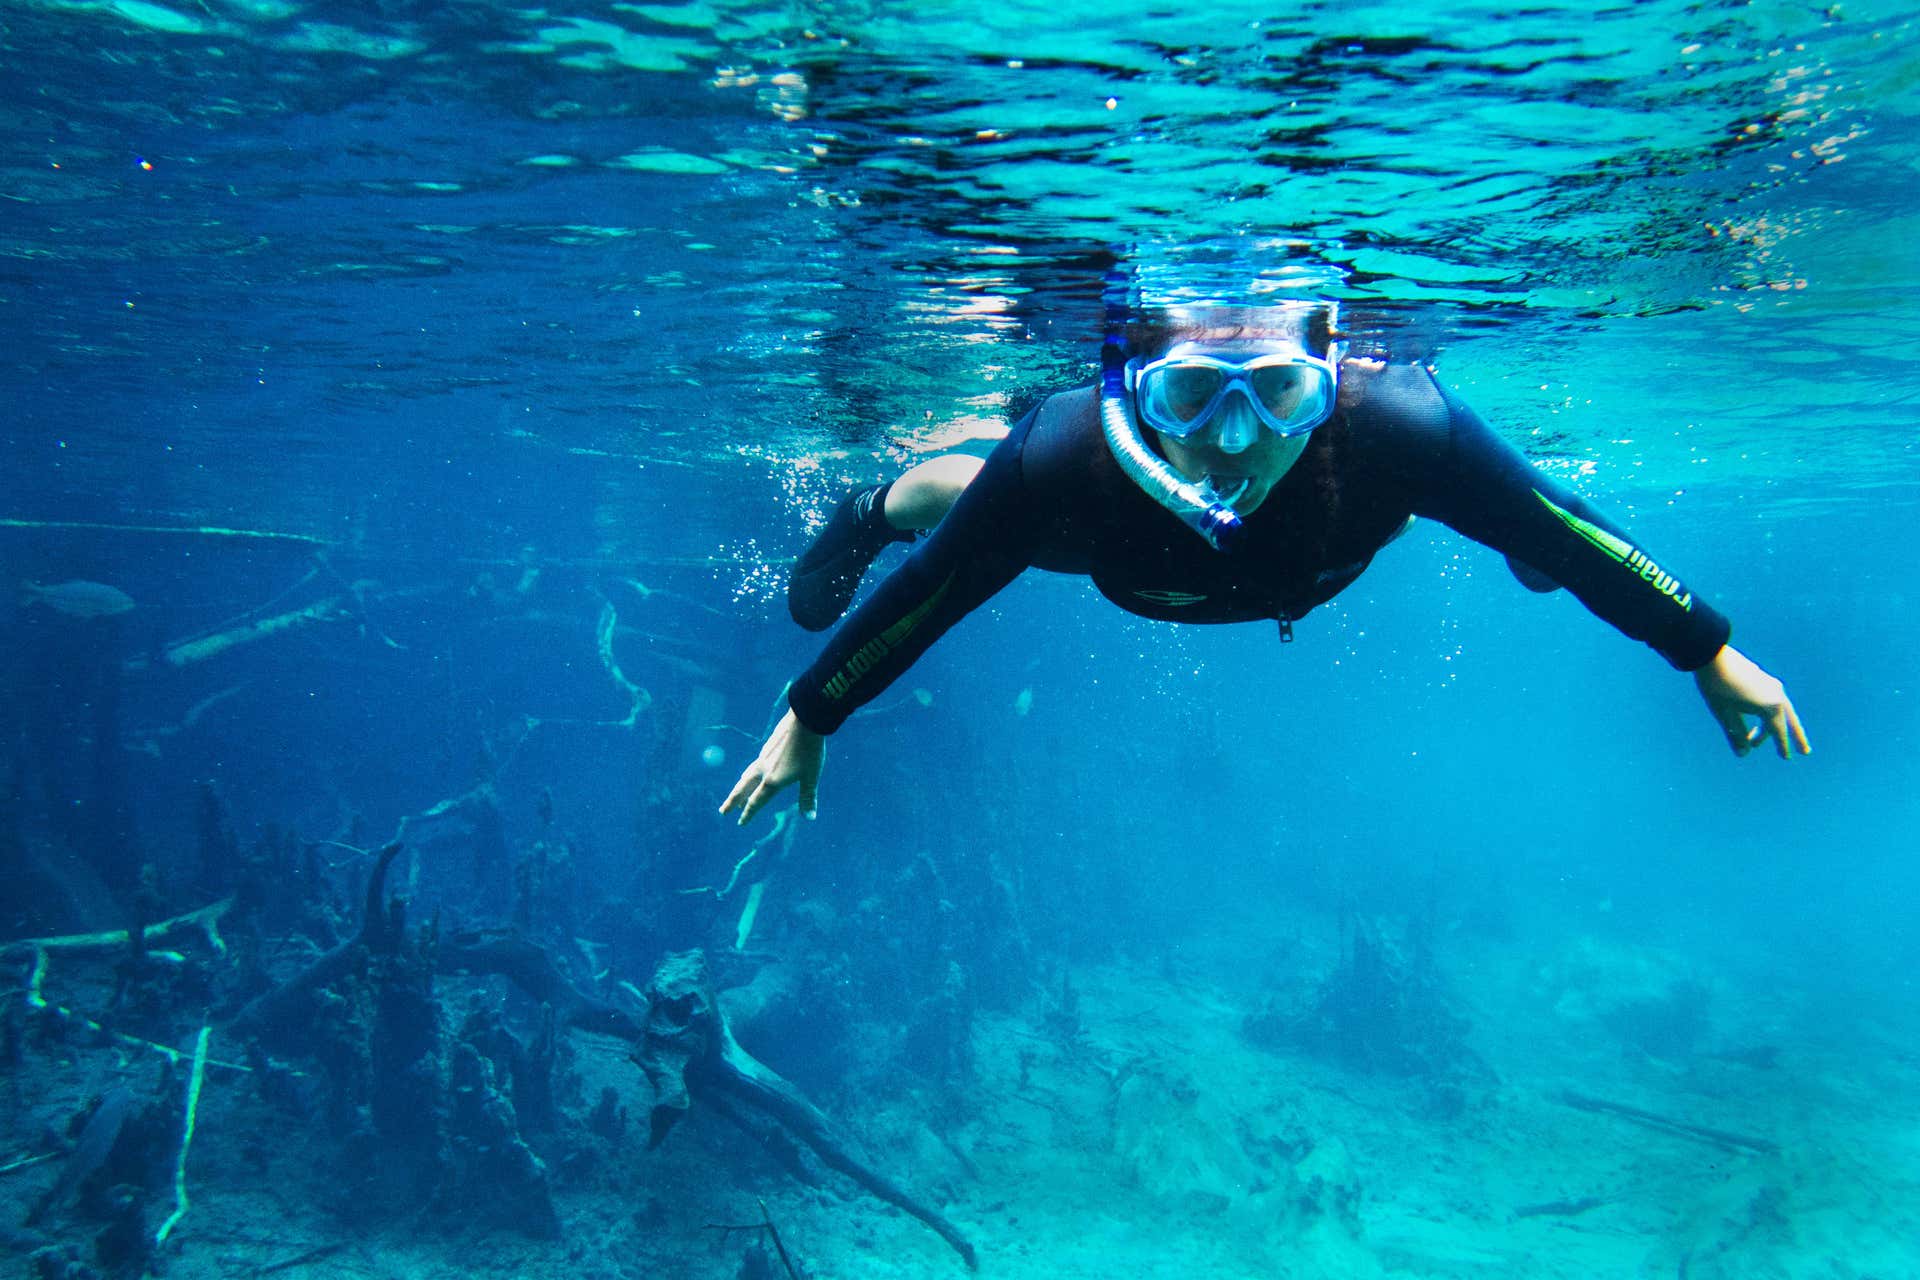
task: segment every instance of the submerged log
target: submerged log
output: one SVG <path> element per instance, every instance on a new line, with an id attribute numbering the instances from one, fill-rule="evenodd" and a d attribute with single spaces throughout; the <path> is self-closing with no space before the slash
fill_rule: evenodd
<path id="1" fill-rule="evenodd" d="M 393 945 L 388 913 L 380 907 L 387 871 L 403 847 L 395 841 L 380 849 L 368 884 L 360 929 L 351 937 L 323 954 L 299 974 L 248 1002 L 228 1023 L 240 1031 L 265 1027 L 290 1017 L 308 996 L 352 971 L 365 950 L 384 951 Z"/>
<path id="2" fill-rule="evenodd" d="M 548 951 L 522 935 L 509 931 L 478 931 L 454 935 L 440 941 L 439 964 L 442 970 L 495 974 L 506 977 L 535 1001 L 550 1006 L 559 1025 L 615 1036 L 639 1045 L 645 1034 L 637 1020 L 623 1010 L 581 990 L 562 972 Z"/>
<path id="3" fill-rule="evenodd" d="M 81 934 L 75 934 L 0 942 L 0 959 L 31 954 L 36 951 L 67 952 L 113 951 L 128 948 L 133 942 L 130 931 L 125 929 Z M 150 945 L 180 930 L 190 928 L 199 930 L 216 953 L 224 954 L 226 945 L 219 932 L 219 921 L 234 906 L 234 898 L 228 897 L 209 905 L 165 920 L 145 925 L 141 930 L 140 946 Z"/>
<path id="4" fill-rule="evenodd" d="M 660 964 L 648 989 L 649 1011 L 644 1043 L 637 1057 L 656 1093 L 650 1145 L 657 1145 L 697 1099 L 710 1098 L 724 1110 L 726 1100 L 765 1114 L 815 1152 L 823 1163 L 846 1176 L 873 1195 L 918 1219 L 942 1237 L 971 1268 L 978 1267 L 975 1249 L 949 1220 L 866 1163 L 830 1119 L 784 1078 L 746 1052 L 735 1039 L 708 981 L 704 954 L 697 950 L 670 955 Z"/>
<path id="5" fill-rule="evenodd" d="M 1778 1155 L 1780 1147 L 1772 1141 L 1699 1125 L 1665 1116 L 1628 1105 L 1569 1091 L 1561 1092 L 1560 1101 L 1579 1110 L 1618 1117 L 1644 1126 L 1702 1142 L 1728 1150 L 1741 1150 L 1767 1155 Z"/>

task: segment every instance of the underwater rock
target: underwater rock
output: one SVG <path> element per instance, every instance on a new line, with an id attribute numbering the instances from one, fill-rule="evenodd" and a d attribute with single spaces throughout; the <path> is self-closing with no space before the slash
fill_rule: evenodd
<path id="1" fill-rule="evenodd" d="M 70 1245 L 49 1245 L 33 1250 L 29 1260 L 30 1273 L 34 1280 L 100 1280 L 100 1273 L 80 1259 L 77 1249 Z"/>
<path id="2" fill-rule="evenodd" d="M 1331 1137 L 1318 1142 L 1310 1152 L 1293 1167 L 1295 1205 L 1303 1215 L 1334 1221 L 1356 1235 L 1360 1229 L 1361 1186 L 1348 1149 L 1338 1137 Z"/>
<path id="3" fill-rule="evenodd" d="M 1338 1137 L 1328 1136 L 1315 1140 L 1298 1133 L 1275 1147 L 1277 1156 L 1305 1147 L 1304 1153 L 1279 1170 L 1269 1183 L 1234 1205 L 1223 1228 L 1266 1240 L 1284 1264 L 1273 1269 L 1277 1275 L 1338 1277 L 1342 1280 L 1372 1280 L 1387 1273 L 1366 1237 L 1362 1212 L 1364 1196 L 1361 1178 L 1348 1148 Z M 1446 1275 L 1471 1273 L 1447 1271 Z"/>
<path id="4" fill-rule="evenodd" d="M 1186 1079 L 1151 1070 L 1125 1073 L 1117 1078 L 1113 1103 L 1113 1148 L 1122 1178 L 1174 1211 L 1199 1216 L 1214 1215 L 1250 1194 L 1262 1181 L 1261 1169 L 1236 1137 L 1241 1119 L 1221 1099 L 1199 1089 Z"/>
<path id="5" fill-rule="evenodd" d="M 587 1126 L 590 1131 L 610 1143 L 617 1144 L 625 1136 L 628 1120 L 628 1111 L 620 1102 L 618 1093 L 611 1085 L 602 1088 L 598 1101 L 587 1118 Z"/>
<path id="6" fill-rule="evenodd" d="M 557 1128 L 559 1112 L 555 1097 L 554 1070 L 559 1051 L 553 1006 L 542 1004 L 539 1021 L 531 1041 L 524 1043 L 502 1023 L 498 1010 L 490 1003 L 476 1001 L 462 1028 L 461 1037 L 491 1062 L 496 1077 L 509 1080 L 512 1100 L 523 1133 L 551 1133 Z"/>
<path id="7" fill-rule="evenodd" d="M 688 1077 L 690 1070 L 702 1065 L 709 1054 L 711 1030 L 719 1018 L 710 989 L 706 986 L 704 956 L 699 950 L 668 955 L 657 968 L 647 991 L 649 1004 L 643 1044 L 637 1059 L 654 1093 L 654 1103 L 649 1113 L 649 1148 L 657 1147 L 692 1108 Z"/>
<path id="8" fill-rule="evenodd" d="M 1543 996 L 1552 1002 L 1554 1013 L 1569 1022 L 1594 1024 L 1627 1048 L 1672 1062 L 1699 1052 L 1712 1031 L 1710 987 L 1685 962 L 1655 949 L 1620 945 L 1585 936 L 1575 941 L 1539 972 L 1537 982 Z"/>
<path id="9" fill-rule="evenodd" d="M 547 1166 L 522 1139 L 513 1105 L 498 1089 L 491 1064 L 469 1043 L 454 1046 L 450 1070 L 451 1105 L 447 1124 L 453 1170 L 448 1207 L 478 1203 L 498 1206 L 508 1224 L 534 1238 L 553 1239 L 560 1234 L 560 1219 L 553 1202 Z"/>
<path id="10" fill-rule="evenodd" d="M 104 1201 L 106 1223 L 94 1239 L 95 1257 L 107 1275 L 132 1279 L 146 1274 L 153 1257 L 155 1236 L 147 1221 L 148 1191 L 137 1185 L 123 1184 L 108 1189 Z"/>

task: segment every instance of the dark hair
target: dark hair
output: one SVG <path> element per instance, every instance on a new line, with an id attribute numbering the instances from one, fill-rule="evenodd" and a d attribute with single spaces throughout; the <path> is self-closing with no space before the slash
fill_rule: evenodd
<path id="1" fill-rule="evenodd" d="M 1320 510 L 1320 518 L 1314 531 L 1316 557 L 1321 565 L 1331 568 L 1330 554 L 1340 519 L 1342 490 L 1339 462 L 1345 446 L 1346 426 L 1343 414 L 1337 402 L 1329 420 L 1313 431 L 1296 467 L 1305 468 L 1312 483 L 1312 495 Z"/>

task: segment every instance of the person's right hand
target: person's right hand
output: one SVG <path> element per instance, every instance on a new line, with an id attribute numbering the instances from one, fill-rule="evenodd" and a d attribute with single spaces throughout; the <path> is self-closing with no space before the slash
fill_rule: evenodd
<path id="1" fill-rule="evenodd" d="M 739 809 L 738 825 L 745 825 L 784 788 L 798 782 L 800 807 L 808 819 L 817 814 L 817 790 L 824 759 L 824 737 L 801 724 L 794 712 L 789 709 L 763 744 L 757 757 L 744 771 L 718 810 L 723 815 Z"/>

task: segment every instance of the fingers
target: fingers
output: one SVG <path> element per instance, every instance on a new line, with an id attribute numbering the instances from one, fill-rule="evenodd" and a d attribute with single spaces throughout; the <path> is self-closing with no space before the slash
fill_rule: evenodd
<path id="1" fill-rule="evenodd" d="M 744 826 L 765 806 L 778 789 L 767 786 L 762 779 L 753 789 L 741 810 L 737 825 Z"/>
<path id="2" fill-rule="evenodd" d="M 1792 755 L 1792 746 L 1788 724 L 1788 708 L 1783 704 L 1772 710 L 1765 720 L 1765 734 L 1773 739 L 1776 751 L 1782 760 L 1790 760 Z"/>
<path id="3" fill-rule="evenodd" d="M 774 780 L 761 762 L 756 760 L 743 773 L 719 808 L 719 814 L 725 815 L 738 810 L 737 825 L 746 826 L 789 783 Z M 817 787 L 817 772 L 812 779 L 803 781 L 803 798 L 811 809 L 811 791 L 808 786 Z"/>
<path id="4" fill-rule="evenodd" d="M 765 767 L 757 760 L 746 768 L 720 807 L 719 812 L 723 816 L 738 809 L 737 825 L 746 825 L 781 788 L 777 785 L 768 785 Z"/>
<path id="5" fill-rule="evenodd" d="M 806 818 L 812 819 L 817 817 L 817 800 L 820 772 L 817 767 L 807 771 L 799 780 L 799 807 Z"/>
<path id="6" fill-rule="evenodd" d="M 1801 755 L 1811 755 L 1810 742 L 1798 717 L 1789 702 L 1785 707 L 1786 722 L 1791 734 L 1791 740 Z"/>
<path id="7" fill-rule="evenodd" d="M 757 760 L 745 769 L 720 806 L 718 812 L 723 815 L 732 811 L 744 801 L 758 784 L 760 772 Z"/>
<path id="8" fill-rule="evenodd" d="M 1752 713 L 1760 722 L 1749 728 L 1744 715 L 1721 719 L 1730 745 L 1736 756 L 1743 757 L 1753 749 L 1771 740 L 1780 759 L 1790 761 L 1795 754 L 1811 755 L 1811 747 L 1803 726 L 1790 702 L 1783 700 L 1769 707 L 1755 708 Z"/>
<path id="9" fill-rule="evenodd" d="M 1784 700 L 1766 715 L 1765 735 L 1773 739 L 1777 753 L 1784 760 L 1790 760 L 1796 751 L 1802 755 L 1811 755 L 1811 747 L 1804 730 L 1790 702 Z"/>
<path id="10" fill-rule="evenodd" d="M 1812 752 L 1805 731 L 1780 682 L 1728 645 L 1706 666 L 1695 672 L 1696 685 L 1737 756 L 1744 756 L 1770 738 L 1779 757 L 1789 761 L 1794 754 L 1808 755 Z M 1749 729 L 1749 719 L 1759 722 Z"/>
<path id="11" fill-rule="evenodd" d="M 759 812 L 778 789 L 766 785 L 758 768 L 753 766 L 744 774 L 721 806 L 719 812 L 724 815 L 738 809 L 737 825 L 745 826 Z"/>
<path id="12" fill-rule="evenodd" d="M 1730 748 L 1737 757 L 1744 757 L 1752 747 L 1756 740 L 1746 723 L 1745 717 L 1736 711 L 1723 711 L 1715 706 L 1714 712 L 1716 720 L 1720 723 Z"/>

